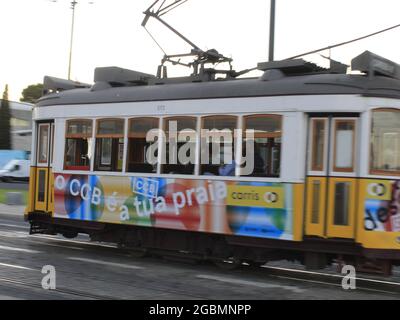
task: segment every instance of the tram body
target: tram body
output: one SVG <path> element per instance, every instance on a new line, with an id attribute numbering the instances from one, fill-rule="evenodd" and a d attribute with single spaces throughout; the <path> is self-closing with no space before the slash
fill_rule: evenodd
<path id="1" fill-rule="evenodd" d="M 29 201 L 25 218 L 31 222 L 31 233 L 61 233 L 70 238 L 80 232 L 89 234 L 95 240 L 118 242 L 136 248 L 185 252 L 213 259 L 237 258 L 242 260 L 263 262 L 274 259 L 314 257 L 344 257 L 381 260 L 395 264 L 400 258 L 400 79 L 382 74 L 352 74 L 314 73 L 295 75 L 276 74 L 267 70 L 263 78 L 204 82 L 132 86 L 128 87 L 88 88 L 69 90 L 44 96 L 34 108 L 34 127 Z M 144 128 L 166 128 L 166 122 L 172 119 L 199 132 L 203 128 L 255 129 L 258 146 L 264 162 L 261 173 L 241 177 L 238 168 L 230 175 L 222 175 L 214 166 L 205 167 L 199 162 L 189 168 L 177 165 L 168 167 L 160 163 L 150 166 L 144 162 Z M 195 136 L 196 158 L 200 158 L 200 137 Z"/>

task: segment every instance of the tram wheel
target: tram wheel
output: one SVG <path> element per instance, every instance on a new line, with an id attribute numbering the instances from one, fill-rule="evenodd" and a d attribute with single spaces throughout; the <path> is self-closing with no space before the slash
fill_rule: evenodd
<path id="1" fill-rule="evenodd" d="M 77 237 L 78 235 L 78 233 L 76 232 L 65 232 L 61 234 L 63 235 L 63 237 L 67 239 L 73 239 Z"/>

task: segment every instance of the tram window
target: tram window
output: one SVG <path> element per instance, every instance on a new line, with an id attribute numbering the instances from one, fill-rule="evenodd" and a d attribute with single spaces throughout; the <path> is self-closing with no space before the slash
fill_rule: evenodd
<path id="1" fill-rule="evenodd" d="M 68 120 L 66 127 L 66 138 L 65 157 L 64 168 L 67 170 L 81 170 L 86 171 L 90 169 L 90 160 L 92 156 L 92 120 Z"/>
<path id="2" fill-rule="evenodd" d="M 46 190 L 45 192 L 46 186 L 46 171 L 42 169 L 43 170 L 39 170 L 38 180 L 38 184 L 37 201 L 40 202 L 44 202 L 45 200 Z"/>
<path id="3" fill-rule="evenodd" d="M 349 203 L 350 183 L 348 182 L 335 182 L 334 199 L 335 199 L 334 204 L 334 224 L 337 225 L 344 226 L 349 225 Z"/>
<path id="4" fill-rule="evenodd" d="M 320 205 L 321 185 L 321 181 L 317 180 L 314 180 L 312 184 L 312 192 L 313 196 L 312 205 L 312 210 L 311 223 L 315 224 L 319 224 L 320 210 Z"/>
<path id="5" fill-rule="evenodd" d="M 201 161 L 200 174 L 205 175 L 228 176 L 235 176 L 234 141 L 234 131 L 237 127 L 237 116 L 222 116 L 207 116 L 202 119 L 201 148 Z"/>
<path id="6" fill-rule="evenodd" d="M 372 114 L 371 150 L 371 174 L 379 174 L 400 175 L 400 110 L 394 109 L 377 109 Z"/>
<path id="7" fill-rule="evenodd" d="M 253 161 L 253 170 L 248 172 L 247 173 L 246 167 L 252 167 L 245 163 L 242 164 L 241 175 L 245 176 L 262 177 L 279 177 L 280 173 L 282 123 L 282 116 L 278 115 L 252 115 L 244 118 L 244 135 L 242 145 L 242 149 L 243 153 L 242 158 L 247 161 Z M 251 136 L 251 130 L 253 130 L 254 136 Z"/>
<path id="8" fill-rule="evenodd" d="M 311 171 L 324 171 L 325 147 L 326 125 L 326 119 L 312 119 L 312 144 L 311 167 Z"/>
<path id="9" fill-rule="evenodd" d="M 101 137 L 108 136 L 112 137 L 119 136 L 123 136 L 124 134 L 124 120 L 122 119 L 101 119 L 103 120 L 98 120 L 97 129 L 97 136 Z"/>
<path id="10" fill-rule="evenodd" d="M 49 125 L 47 124 L 40 124 L 39 126 L 39 130 L 38 145 L 39 143 L 38 150 L 38 162 L 42 164 L 48 163 L 48 159 L 49 139 Z"/>
<path id="11" fill-rule="evenodd" d="M 51 125 L 51 143 L 50 145 L 51 149 L 50 160 L 50 164 L 53 165 L 54 153 L 54 145 L 55 143 L 54 139 L 55 133 L 55 126 L 53 122 Z"/>
<path id="12" fill-rule="evenodd" d="M 339 172 L 354 172 L 354 165 L 355 131 L 355 120 L 335 120 L 335 126 L 334 159 L 334 163 L 333 170 Z"/>
<path id="13" fill-rule="evenodd" d="M 127 172 L 131 172 L 152 173 L 157 173 L 157 166 L 149 163 L 146 158 L 146 154 L 149 148 L 152 144 L 157 143 L 158 140 L 152 141 L 150 142 L 146 141 L 146 136 L 151 130 L 158 129 L 159 125 L 159 118 L 134 118 L 129 121 L 128 146 Z"/>
<path id="14" fill-rule="evenodd" d="M 163 124 L 166 140 L 165 147 L 163 150 L 163 158 L 162 173 L 169 174 L 194 174 L 196 155 L 196 139 L 197 119 L 193 117 L 172 117 L 164 119 Z"/>
<path id="15" fill-rule="evenodd" d="M 106 171 L 121 172 L 123 163 L 124 137 L 124 119 L 102 119 L 97 122 L 96 142 L 95 165 L 95 171 Z"/>

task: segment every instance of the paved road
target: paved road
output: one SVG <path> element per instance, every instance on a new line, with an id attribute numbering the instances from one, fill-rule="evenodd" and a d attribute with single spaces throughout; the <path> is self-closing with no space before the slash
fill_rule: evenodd
<path id="1" fill-rule="evenodd" d="M 0 182 L 0 189 L 5 189 L 22 190 L 28 190 L 29 187 L 29 183 L 27 182 L 12 182 L 8 183 Z"/>
<path id="2" fill-rule="evenodd" d="M 30 236 L 28 226 L 23 220 L 20 212 L 23 207 L 12 207 L 0 206 L 0 299 L 129 299 L 176 299 L 180 300 L 195 299 L 366 299 L 392 299 L 400 297 L 393 295 L 367 291 L 346 291 L 341 288 L 315 283 L 275 278 L 267 275 L 253 274 L 247 270 L 222 271 L 210 264 L 195 265 L 166 261 L 160 258 L 135 258 L 113 246 L 97 243 L 90 243 L 85 235 L 76 240 L 68 240 L 54 236 Z M 47 291 L 41 288 L 42 275 L 41 271 L 44 265 L 53 265 L 56 270 L 56 283 L 58 291 Z"/>

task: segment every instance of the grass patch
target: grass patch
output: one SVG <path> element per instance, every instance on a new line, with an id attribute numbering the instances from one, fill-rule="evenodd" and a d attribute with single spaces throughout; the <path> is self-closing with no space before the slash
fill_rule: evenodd
<path id="1" fill-rule="evenodd" d="M 5 204 L 6 202 L 6 193 L 11 192 L 21 192 L 23 196 L 23 201 L 26 206 L 28 195 L 28 191 L 24 190 L 20 190 L 6 189 L 0 189 L 0 203 Z"/>

